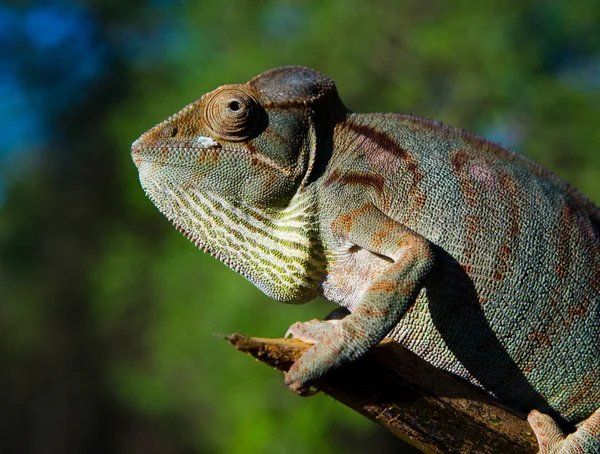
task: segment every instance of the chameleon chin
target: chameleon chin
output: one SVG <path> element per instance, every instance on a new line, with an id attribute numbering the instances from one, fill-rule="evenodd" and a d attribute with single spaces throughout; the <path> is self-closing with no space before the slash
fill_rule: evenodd
<path id="1" fill-rule="evenodd" d="M 269 70 L 245 84 L 220 86 L 148 131 L 132 144 L 132 153 L 145 192 L 164 215 L 195 244 L 231 267 L 274 299 L 289 303 L 305 303 L 321 295 L 352 312 L 339 321 L 296 323 L 289 330 L 292 335 L 314 344 L 288 371 L 285 382 L 295 393 L 306 394 L 312 381 L 342 364 L 357 359 L 386 336 L 404 345 L 434 366 L 466 379 L 508 405 L 527 412 L 542 453 L 599 453 L 600 445 L 600 210 L 582 194 L 548 171 L 520 155 L 465 131 L 406 114 L 355 114 L 343 106 L 333 81 L 313 69 L 291 66 Z M 576 425 L 576 431 L 567 437 L 554 421 Z"/>

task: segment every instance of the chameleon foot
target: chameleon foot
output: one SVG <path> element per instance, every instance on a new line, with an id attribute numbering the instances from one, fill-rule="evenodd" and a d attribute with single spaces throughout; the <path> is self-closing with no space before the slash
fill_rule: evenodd
<path id="1" fill-rule="evenodd" d="M 600 436 L 600 408 L 580 425 L 575 432 L 567 436 L 551 417 L 534 410 L 529 413 L 528 421 L 536 435 L 540 449 L 539 454 L 600 454 L 600 448 L 599 444 Z"/>
<path id="2" fill-rule="evenodd" d="M 319 391 L 312 388 L 310 384 L 312 380 L 321 376 L 329 369 L 334 366 L 337 356 L 331 348 L 331 338 L 335 327 L 339 324 L 340 320 L 332 320 L 322 321 L 317 319 L 306 322 L 298 322 L 293 324 L 288 330 L 285 337 L 291 335 L 295 338 L 307 343 L 314 344 L 311 348 L 303 354 L 301 358 L 296 361 L 285 375 L 285 383 L 291 391 L 303 396 L 310 396 L 315 394 Z M 330 351 L 331 363 L 326 362 L 327 369 L 323 370 L 323 365 L 318 363 L 318 348 Z"/>
<path id="3" fill-rule="evenodd" d="M 307 322 L 297 322 L 290 326 L 285 335 L 285 338 L 292 337 L 294 338 L 310 344 L 315 344 L 320 341 L 326 333 L 330 332 L 335 324 L 339 323 L 339 320 L 328 320 L 324 321 L 315 319 Z"/>

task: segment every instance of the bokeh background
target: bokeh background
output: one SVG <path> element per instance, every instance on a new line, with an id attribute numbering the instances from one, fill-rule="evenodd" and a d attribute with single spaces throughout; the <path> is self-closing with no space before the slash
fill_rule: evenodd
<path id="1" fill-rule="evenodd" d="M 480 133 L 539 161 L 575 185 L 595 201 L 600 202 L 600 2 L 596 0 L 452 0 L 333 0 L 287 1 L 67 0 L 0 2 L 0 453 L 389 453 L 407 452 L 393 437 L 325 396 L 301 399 L 284 388 L 281 375 L 236 352 L 213 333 L 227 334 L 237 330 L 252 335 L 279 337 L 293 321 L 325 316 L 333 307 L 322 300 L 302 307 L 276 304 L 219 262 L 201 253 L 176 232 L 144 196 L 128 152 L 131 142 L 147 129 L 219 84 L 243 82 L 266 69 L 286 64 L 309 65 L 333 77 L 347 106 L 356 111 L 398 111 L 430 117 Z"/>

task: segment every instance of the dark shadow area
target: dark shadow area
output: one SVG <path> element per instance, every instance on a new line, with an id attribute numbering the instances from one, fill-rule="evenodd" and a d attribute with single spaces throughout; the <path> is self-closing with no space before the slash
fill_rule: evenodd
<path id="1" fill-rule="evenodd" d="M 545 398 L 536 391 L 502 344 L 486 318 L 472 280 L 455 259 L 442 248 L 436 247 L 436 253 L 438 268 L 425 286 L 432 320 L 448 347 L 469 372 L 490 392 L 500 401 L 518 410 L 525 412 L 535 409 L 551 415 L 564 427 L 571 426 L 551 408 Z"/>

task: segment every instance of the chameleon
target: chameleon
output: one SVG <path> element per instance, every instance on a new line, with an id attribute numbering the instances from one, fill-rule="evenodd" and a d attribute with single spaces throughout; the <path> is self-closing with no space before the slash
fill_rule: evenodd
<path id="1" fill-rule="evenodd" d="M 307 67 L 287 66 L 266 71 L 244 84 L 224 85 L 208 93 L 142 135 L 132 145 L 132 155 L 144 191 L 163 214 L 195 244 L 249 280 L 270 297 L 286 303 L 302 304 L 321 296 L 347 309 L 347 316 L 292 324 L 287 334 L 313 344 L 289 369 L 284 380 L 292 392 L 309 395 L 311 382 L 343 364 L 357 359 L 386 337 L 400 343 L 431 364 L 468 381 L 508 405 L 526 412 L 543 454 L 600 453 L 600 209 L 570 185 L 525 157 L 466 131 L 414 116 L 390 113 L 359 114 L 346 109 L 331 78 Z"/>

